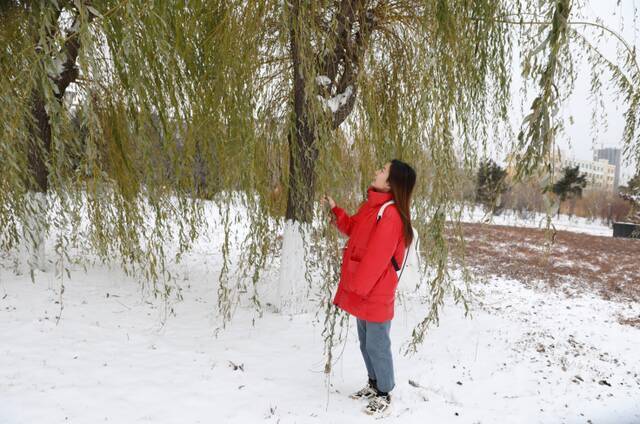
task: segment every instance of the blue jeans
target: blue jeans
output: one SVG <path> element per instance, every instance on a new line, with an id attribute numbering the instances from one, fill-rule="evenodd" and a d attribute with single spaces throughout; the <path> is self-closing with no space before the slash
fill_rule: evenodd
<path id="1" fill-rule="evenodd" d="M 370 380 L 375 380 L 378 391 L 388 393 L 395 387 L 390 337 L 389 338 L 391 320 L 381 323 L 373 322 L 357 319 L 357 327 L 361 353 L 362 353 L 368 374 Z"/>

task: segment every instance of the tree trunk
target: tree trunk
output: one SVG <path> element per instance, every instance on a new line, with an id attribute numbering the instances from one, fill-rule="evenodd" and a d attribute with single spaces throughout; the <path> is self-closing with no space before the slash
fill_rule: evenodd
<path id="1" fill-rule="evenodd" d="M 332 109 L 331 128 L 337 129 L 353 110 L 357 93 L 357 76 L 372 33 L 375 27 L 375 12 L 365 13 L 366 1 L 341 0 L 337 13 L 338 28 L 326 36 L 335 38 L 332 49 L 327 49 L 320 60 L 312 50 L 303 29 L 306 17 L 301 15 L 307 6 L 300 0 L 292 0 L 287 3 L 291 9 L 290 20 L 290 56 L 293 72 L 293 129 L 288 133 L 289 163 L 288 192 L 279 281 L 277 287 L 270 290 L 269 300 L 279 311 L 293 313 L 303 311 L 308 303 L 307 266 L 309 258 L 304 256 L 305 246 L 309 245 L 308 237 L 313 218 L 316 180 L 315 167 L 319 153 L 315 117 L 310 111 L 311 107 L 310 101 L 316 101 L 315 95 L 307 96 L 309 89 L 308 84 L 315 84 L 315 74 L 309 74 L 309 60 L 317 73 L 328 78 L 335 87 L 336 92 L 347 96 L 346 101 L 336 110 Z M 327 100 L 325 92 L 322 99 Z"/>
<path id="2" fill-rule="evenodd" d="M 293 65 L 293 110 L 294 128 L 288 133 L 289 163 L 288 192 L 279 277 L 276 287 L 270 288 L 265 297 L 266 302 L 272 304 L 277 311 L 287 313 L 295 313 L 304 312 L 305 308 L 304 304 L 307 269 L 304 248 L 313 216 L 315 185 L 315 165 L 318 155 L 316 137 L 309 114 L 305 88 L 306 83 L 301 61 L 301 37 L 298 32 L 299 24 L 300 0 L 295 0 L 291 6 L 290 37 L 290 55 Z"/>
<path id="3" fill-rule="evenodd" d="M 289 151 L 290 157 L 289 164 L 290 168 L 289 175 L 289 186 L 287 204 L 285 219 L 309 224 L 312 220 L 315 189 L 315 165 L 318 155 L 318 151 L 313 134 L 302 133 L 296 128 L 297 135 L 289 136 Z"/>
<path id="4" fill-rule="evenodd" d="M 303 63 L 304 58 L 311 62 L 318 74 L 326 77 L 340 94 L 347 95 L 346 101 L 336 110 L 332 110 L 331 129 L 337 129 L 353 110 L 357 95 L 357 77 L 373 32 L 376 27 L 375 17 L 378 13 L 374 9 L 366 11 L 367 2 L 359 0 L 342 0 L 337 11 L 337 28 L 326 35 L 326 38 L 334 38 L 333 49 L 326 48 L 321 60 L 310 50 L 310 46 L 301 29 L 305 24 L 306 16 L 300 16 L 306 6 L 301 0 L 293 0 L 289 3 L 291 8 L 290 33 L 290 55 L 293 71 L 293 115 L 294 127 L 288 136 L 290 160 L 286 219 L 310 224 L 312 219 L 315 190 L 315 164 L 318 158 L 317 135 L 314 117 L 310 112 L 310 101 L 316 101 L 315 96 L 307 99 L 308 85 L 315 76 L 304 72 L 310 63 Z M 326 100 L 327 93 L 319 96 Z M 384 4 L 376 6 L 384 9 Z"/>
<path id="5" fill-rule="evenodd" d="M 293 93 L 294 103 L 293 114 L 295 124 L 293 130 L 288 134 L 289 156 L 289 177 L 287 205 L 285 219 L 306 223 L 311 223 L 313 215 L 313 202 L 315 191 L 315 165 L 318 155 L 318 149 L 316 145 L 316 135 L 308 111 L 309 107 L 305 92 L 306 80 L 302 67 L 301 50 L 302 37 L 298 32 L 300 6 L 299 1 L 294 1 L 292 7 L 292 15 L 290 25 L 290 53 L 293 65 Z"/>
<path id="6" fill-rule="evenodd" d="M 30 185 L 30 190 L 35 192 L 46 193 L 49 187 L 48 176 L 47 162 L 51 149 L 51 139 L 52 135 L 51 130 L 50 120 L 45 107 L 45 99 L 40 89 L 34 89 L 31 96 L 31 107 L 32 121 L 30 133 L 31 137 L 28 149 L 29 164 L 29 170 L 34 180 Z"/>

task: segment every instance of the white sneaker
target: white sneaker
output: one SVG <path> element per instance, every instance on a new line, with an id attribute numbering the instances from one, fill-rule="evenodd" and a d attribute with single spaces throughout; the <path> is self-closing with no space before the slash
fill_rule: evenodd
<path id="1" fill-rule="evenodd" d="M 391 397 L 388 393 L 387 395 L 377 395 L 373 397 L 365 408 L 365 412 L 370 415 L 377 416 L 385 416 L 390 410 L 390 405 Z"/>
<path id="2" fill-rule="evenodd" d="M 351 394 L 349 397 L 353 399 L 370 399 L 376 396 L 377 395 L 377 391 L 376 390 L 371 383 L 371 381 L 369 381 L 365 387 L 356 392 Z"/>

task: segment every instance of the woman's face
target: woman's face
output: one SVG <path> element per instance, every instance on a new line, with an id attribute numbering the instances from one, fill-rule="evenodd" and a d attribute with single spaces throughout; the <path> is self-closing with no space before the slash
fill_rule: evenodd
<path id="1" fill-rule="evenodd" d="M 377 190 L 383 192 L 388 192 L 391 188 L 388 182 L 389 170 L 392 163 L 388 162 L 382 167 L 384 168 L 379 169 L 375 172 L 375 176 L 372 182 L 372 187 Z"/>

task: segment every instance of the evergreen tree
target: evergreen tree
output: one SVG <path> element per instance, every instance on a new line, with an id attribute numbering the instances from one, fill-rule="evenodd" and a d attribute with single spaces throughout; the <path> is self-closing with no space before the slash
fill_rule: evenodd
<path id="1" fill-rule="evenodd" d="M 559 206 L 566 200 L 570 199 L 581 198 L 583 189 L 587 186 L 586 174 L 580 173 L 579 166 L 573 167 L 566 167 L 562 170 L 563 174 L 560 180 L 553 184 L 551 191 L 559 198 Z M 558 217 L 560 213 L 560 207 L 558 207 Z"/>
<path id="2" fill-rule="evenodd" d="M 486 159 L 481 162 L 477 173 L 476 184 L 476 201 L 482 204 L 486 211 L 491 211 L 494 215 L 501 210 L 503 206 L 501 197 L 508 189 L 506 182 L 507 171 L 490 159 Z"/>

